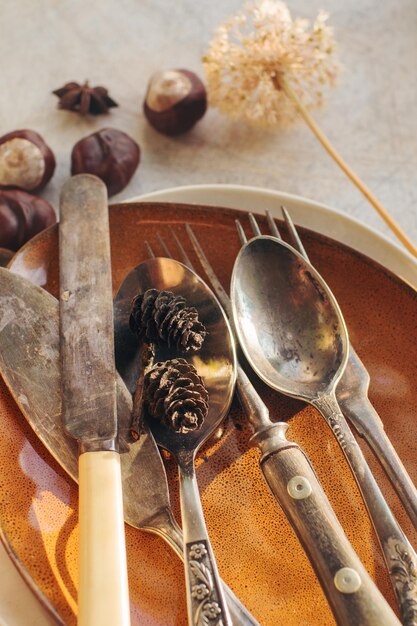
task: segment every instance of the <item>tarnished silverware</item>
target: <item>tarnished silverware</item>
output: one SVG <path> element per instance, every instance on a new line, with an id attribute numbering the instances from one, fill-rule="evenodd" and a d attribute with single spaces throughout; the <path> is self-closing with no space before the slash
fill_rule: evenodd
<path id="1" fill-rule="evenodd" d="M 116 375 L 114 355 L 112 287 L 107 192 L 104 182 L 94 176 L 82 174 L 71 178 L 62 188 L 60 204 L 59 243 L 60 286 L 60 344 L 61 360 L 62 418 L 66 432 L 79 442 L 79 517 L 80 539 L 78 607 L 78 624 L 85 626 L 99 624 L 103 626 L 130 625 L 130 612 L 123 510 L 123 503 L 116 406 Z"/>
<path id="2" fill-rule="evenodd" d="M 148 260 L 135 268 L 125 277 L 115 298 L 115 344 L 135 343 L 135 338 L 129 327 L 130 306 L 134 296 L 151 288 L 171 291 L 176 295 L 182 295 L 187 302 L 198 310 L 200 319 L 209 332 L 198 354 L 188 354 L 187 358 L 203 378 L 209 394 L 209 411 L 200 428 L 186 434 L 178 433 L 157 420 L 149 420 L 149 424 L 157 444 L 171 453 L 177 461 L 179 472 L 180 500 L 184 540 L 184 559 L 189 625 L 194 626 L 203 622 L 203 617 L 214 619 L 225 626 L 230 624 L 229 612 L 224 598 L 216 563 L 205 522 L 195 472 L 195 458 L 197 451 L 216 429 L 227 414 L 234 393 L 236 365 L 234 342 L 226 317 L 208 286 L 193 272 L 181 263 L 171 259 L 162 258 Z M 117 351 L 116 362 L 119 372 L 127 370 L 125 351 Z M 204 595 L 200 596 L 194 590 L 204 585 Z M 127 368 L 132 361 L 134 365 L 137 358 L 130 353 Z M 157 349 L 155 359 L 161 360 Z"/>
<path id="3" fill-rule="evenodd" d="M 346 537 L 334 513 L 307 457 L 297 444 L 286 439 L 287 423 L 273 423 L 269 418 L 269 411 L 250 382 L 243 369 L 238 365 L 237 389 L 244 409 L 254 432 L 251 443 L 258 446 L 263 454 L 260 463 L 267 482 L 300 540 L 316 572 L 338 624 L 361 625 L 399 624 L 398 620 L 370 578 Z M 227 312 L 230 313 L 230 302 L 201 248 L 191 228 L 187 226 L 188 234 L 219 299 Z M 176 242 L 182 261 L 192 268 L 191 261 L 172 229 L 171 236 Z M 166 256 L 171 256 L 165 242 L 158 238 Z M 148 253 L 154 257 L 153 249 L 147 244 Z"/>
<path id="4" fill-rule="evenodd" d="M 336 396 L 343 413 L 354 426 L 360 436 L 364 438 L 380 462 L 414 525 L 417 529 L 417 490 L 386 433 L 381 419 L 368 398 L 368 392 L 370 381 L 370 376 L 364 364 L 350 342 L 349 347 L 349 355 L 345 370 L 336 389 Z M 288 211 L 282 206 L 282 212 L 294 247 L 309 262 L 307 253 L 303 245 Z M 269 227 L 272 234 L 281 240 L 277 226 L 269 212 L 266 212 Z M 259 229 L 256 224 L 254 232 Z"/>
<path id="5" fill-rule="evenodd" d="M 404 624 L 417 624 L 417 556 L 387 504 L 356 441 L 345 420 L 336 400 L 335 389 L 341 377 L 348 358 L 348 335 L 342 315 L 333 295 L 319 274 L 303 257 L 290 246 L 274 237 L 258 235 L 243 246 L 235 262 L 231 285 L 231 295 L 234 322 L 239 342 L 251 366 L 260 378 L 277 391 L 308 402 L 318 409 L 333 432 L 349 464 L 360 489 L 379 540 Z"/>
<path id="6" fill-rule="evenodd" d="M 62 425 L 61 410 L 59 347 L 58 301 L 47 292 L 15 274 L 0 269 L 0 372 L 24 416 L 36 434 L 57 461 L 74 480 L 78 481 L 78 448 L 75 441 L 67 436 Z M 145 430 L 138 443 L 129 447 L 127 443 L 132 409 L 132 397 L 120 377 L 116 375 L 117 381 L 117 409 L 122 452 L 121 457 L 125 522 L 132 526 L 158 535 L 163 538 L 179 557 L 183 559 L 183 541 L 182 532 L 172 514 L 164 465 L 151 433 Z M 228 604 L 234 626 L 258 626 L 258 622 L 249 613 L 230 589 L 223 583 Z"/>

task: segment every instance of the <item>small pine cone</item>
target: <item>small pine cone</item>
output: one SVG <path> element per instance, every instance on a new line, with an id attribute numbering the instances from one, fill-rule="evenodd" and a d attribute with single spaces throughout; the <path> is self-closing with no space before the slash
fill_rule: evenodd
<path id="1" fill-rule="evenodd" d="M 144 337 L 150 342 L 161 344 L 167 344 L 169 348 L 174 348 L 183 352 L 195 352 L 200 349 L 207 334 L 205 327 L 198 319 L 198 313 L 195 308 L 186 306 L 186 300 L 181 296 L 175 296 L 171 291 L 159 291 L 155 289 L 149 289 L 144 293 L 137 296 L 133 299 L 130 320 L 130 329 L 140 337 Z"/>
<path id="2" fill-rule="evenodd" d="M 208 392 L 204 385 L 203 379 L 198 375 L 196 369 L 184 359 L 179 358 L 157 363 L 145 376 L 145 399 L 151 416 L 166 424 L 175 431 L 183 434 L 200 428 L 208 412 Z"/>

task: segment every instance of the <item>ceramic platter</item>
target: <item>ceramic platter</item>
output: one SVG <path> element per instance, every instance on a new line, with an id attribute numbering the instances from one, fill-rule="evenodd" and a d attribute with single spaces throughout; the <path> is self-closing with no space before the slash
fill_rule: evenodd
<path id="1" fill-rule="evenodd" d="M 248 447 L 250 432 L 238 403 L 233 404 L 223 437 L 215 444 L 206 446 L 199 458 L 197 473 L 207 523 L 221 575 L 263 626 L 301 626 L 331 626 L 334 620 L 312 570 L 294 534 L 262 479 L 258 450 Z M 353 344 L 371 374 L 370 397 L 413 480 L 417 483 L 417 393 L 415 385 L 417 294 L 406 282 L 369 258 L 339 242 L 304 228 L 299 230 L 311 260 L 333 290 L 344 313 Z M 11 557 L 37 590 L 40 598 L 66 624 L 75 624 L 78 546 L 77 489 L 32 433 L 5 386 L 0 383 L 0 523 Z M 174 228 L 198 268 L 198 263 L 187 241 L 183 224 L 191 222 L 224 286 L 228 287 L 233 262 L 239 248 L 233 220 L 239 216 L 249 233 L 247 214 L 232 209 L 146 202 L 111 206 L 110 214 L 114 292 L 129 270 L 146 258 L 145 239 L 162 255 L 156 236 L 158 232 L 169 238 L 168 224 Z M 312 408 L 276 394 L 260 383 L 256 385 L 275 419 L 289 421 L 289 437 L 305 449 L 353 546 L 388 600 L 394 602 L 381 554 L 355 484 L 338 447 L 322 418 Z M 181 561 L 159 537 L 126 526 L 131 601 L 132 623 L 151 626 L 186 625 L 183 572 Z M 57 228 L 53 227 L 28 243 L 13 259 L 11 269 L 33 280 L 57 296 L 58 283 Z M 415 545 L 417 536 L 378 464 L 364 445 L 364 451 L 388 501 L 410 539 Z M 166 464 L 175 516 L 180 520 L 175 463 L 168 460 Z"/>

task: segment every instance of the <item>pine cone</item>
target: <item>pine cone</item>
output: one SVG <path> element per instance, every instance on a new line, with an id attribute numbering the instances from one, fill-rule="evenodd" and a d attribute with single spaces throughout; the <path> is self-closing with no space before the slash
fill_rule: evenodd
<path id="1" fill-rule="evenodd" d="M 161 344 L 167 344 L 169 348 L 174 348 L 183 352 L 198 351 L 201 347 L 207 334 L 205 327 L 199 320 L 197 310 L 193 307 L 186 306 L 186 300 L 181 296 L 175 296 L 171 291 L 159 291 L 155 289 L 148 289 L 144 294 L 140 294 L 133 299 L 130 320 L 130 328 L 140 337 L 144 337 L 150 342 Z"/>
<path id="2" fill-rule="evenodd" d="M 161 421 L 177 432 L 183 434 L 200 428 L 208 412 L 208 392 L 204 385 L 203 379 L 198 375 L 196 369 L 184 359 L 179 358 L 157 363 L 145 376 L 145 399 L 151 416 Z"/>

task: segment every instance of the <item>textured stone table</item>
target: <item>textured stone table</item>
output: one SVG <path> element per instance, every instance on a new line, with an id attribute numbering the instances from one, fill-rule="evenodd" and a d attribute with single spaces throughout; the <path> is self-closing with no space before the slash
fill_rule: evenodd
<path id="1" fill-rule="evenodd" d="M 200 59 L 205 50 L 213 28 L 238 9 L 241 0 L 225 0 L 221 3 L 195 0 L 139 2 L 135 0 L 102 0 L 88 3 L 81 0 L 21 0 L 2 4 L 0 11 L 0 47 L 2 87 L 0 98 L 0 135 L 15 129 L 30 128 L 41 133 L 54 150 L 58 162 L 56 175 L 42 194 L 56 206 L 60 187 L 68 176 L 71 148 L 77 140 L 101 127 L 112 126 L 124 130 L 139 142 L 142 150 L 141 164 L 129 186 L 113 200 L 117 201 L 157 189 L 179 185 L 203 183 L 233 183 L 268 187 L 306 196 L 345 211 L 385 234 L 392 236 L 377 214 L 333 163 L 302 122 L 286 131 L 256 131 L 231 122 L 212 109 L 189 135 L 174 139 L 163 137 L 148 126 L 142 112 L 142 102 L 149 76 L 155 71 L 170 67 L 184 67 L 202 74 Z M 326 108 L 314 113 L 317 120 L 348 162 L 364 180 L 413 239 L 417 241 L 417 82 L 417 40 L 415 33 L 417 5 L 414 0 L 293 0 L 290 6 L 293 13 L 313 18 L 321 7 L 330 12 L 344 69 L 337 87 L 329 92 Z M 82 81 L 87 78 L 94 84 L 104 84 L 121 106 L 108 115 L 85 120 L 72 113 L 58 111 L 52 90 L 71 80 Z M 47 624 L 48 620 L 3 554 L 0 572 L 0 622 L 10 625 Z"/>

